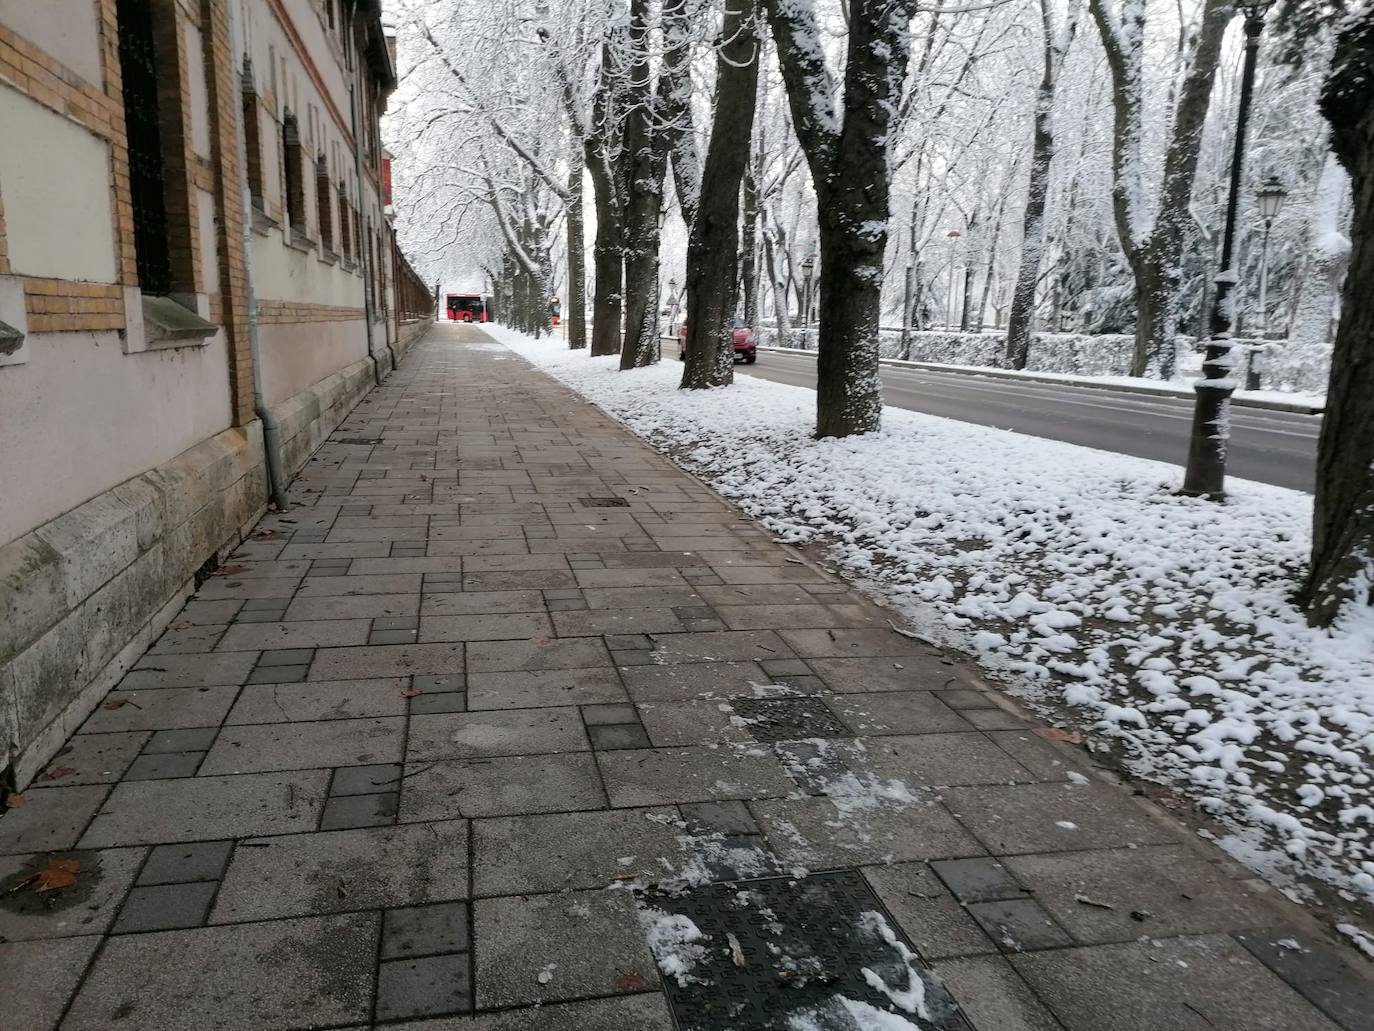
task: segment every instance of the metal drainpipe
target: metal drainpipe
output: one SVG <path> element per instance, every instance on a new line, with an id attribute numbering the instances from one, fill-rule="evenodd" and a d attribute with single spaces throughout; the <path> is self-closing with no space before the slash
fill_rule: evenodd
<path id="1" fill-rule="evenodd" d="M 280 426 L 264 399 L 262 388 L 262 362 L 253 266 L 253 210 L 248 176 L 247 145 L 242 125 L 238 125 L 236 144 L 242 214 L 245 288 L 248 319 L 253 396 L 255 413 L 263 426 L 265 456 L 270 497 L 279 512 L 286 512 L 288 508 Z M 229 9 L 230 40 L 236 54 L 240 40 L 236 17 L 237 5 L 230 4 Z"/>
<path id="2" fill-rule="evenodd" d="M 370 270 L 371 241 L 359 240 L 358 247 L 363 273 L 364 289 L 365 335 L 368 356 L 373 363 L 375 384 L 379 385 L 384 381 L 380 364 L 372 345 L 373 308 L 372 303 L 372 276 Z M 349 87 L 351 128 L 354 144 L 355 170 L 358 194 L 360 222 L 359 228 L 366 226 L 367 220 L 363 216 L 364 189 L 365 183 L 362 160 L 362 141 L 358 133 L 358 101 L 355 84 L 350 82 Z"/>

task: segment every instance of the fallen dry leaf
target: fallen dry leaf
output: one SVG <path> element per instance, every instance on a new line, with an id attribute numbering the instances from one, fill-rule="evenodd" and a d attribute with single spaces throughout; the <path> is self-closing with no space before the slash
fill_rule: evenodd
<path id="1" fill-rule="evenodd" d="M 1083 738 L 1080 734 L 1058 728 L 1048 727 L 1046 728 L 1036 728 L 1035 733 L 1043 738 L 1048 740 L 1064 742 L 1077 745 L 1083 743 Z"/>
<path id="2" fill-rule="evenodd" d="M 102 705 L 103 709 L 111 711 L 117 710 L 129 704 L 129 699 L 113 699 L 106 702 Z"/>
<path id="3" fill-rule="evenodd" d="M 11 794 L 6 797 L 5 803 L 6 808 L 18 808 L 27 804 L 27 798 L 20 794 Z"/>
<path id="4" fill-rule="evenodd" d="M 26 887 L 31 887 L 37 894 L 74 886 L 77 882 L 77 872 L 80 867 L 80 861 L 75 859 L 51 859 L 46 866 L 27 875 L 10 887 L 9 893 L 16 892 Z"/>
<path id="5" fill-rule="evenodd" d="M 729 946 L 732 962 L 736 968 L 743 969 L 748 965 L 739 941 L 735 934 L 731 932 L 727 932 L 727 939 Z"/>
<path id="6" fill-rule="evenodd" d="M 421 689 L 412 688 L 402 689 L 400 693 L 402 697 L 411 698 L 423 694 Z"/>
<path id="7" fill-rule="evenodd" d="M 211 576 L 226 576 L 236 574 L 244 571 L 246 567 L 240 564 L 231 564 L 213 572 Z"/>
<path id="8" fill-rule="evenodd" d="M 43 775 L 44 779 L 51 780 L 57 780 L 71 775 L 76 772 L 75 768 L 67 767 L 54 767 L 46 771 Z"/>
<path id="9" fill-rule="evenodd" d="M 276 531 L 269 529 L 262 529 L 252 534 L 252 538 L 256 540 L 269 540 L 277 537 Z"/>
<path id="10" fill-rule="evenodd" d="M 616 987 L 623 990 L 636 991 L 644 989 L 647 986 L 645 980 L 639 973 L 631 971 L 620 975 L 615 982 Z"/>
<path id="11" fill-rule="evenodd" d="M 182 621 L 172 625 L 171 629 L 176 630 L 180 630 L 193 628 L 196 624 L 190 621 Z"/>

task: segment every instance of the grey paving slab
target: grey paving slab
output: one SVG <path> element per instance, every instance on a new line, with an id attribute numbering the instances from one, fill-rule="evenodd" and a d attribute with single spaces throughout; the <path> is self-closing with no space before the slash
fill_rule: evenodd
<path id="1" fill-rule="evenodd" d="M 744 744 L 754 741 L 727 701 L 716 699 L 692 699 L 687 701 L 641 702 L 638 706 L 641 720 L 653 744 L 662 747 L 730 742 Z"/>
<path id="2" fill-rule="evenodd" d="M 896 778 L 912 785 L 942 786 L 976 784 L 1005 784 L 1032 780 L 1023 767 L 981 734 L 970 732 L 889 736 L 865 740 L 867 767 L 880 778 Z"/>
<path id="3" fill-rule="evenodd" d="M 25 1031 L 43 1031 L 56 1027 L 68 1002 L 101 940 L 98 935 L 36 941 L 12 941 L 0 943 L 0 983 L 7 986 L 4 1005 L 4 1018 L 8 1026 Z"/>
<path id="4" fill-rule="evenodd" d="M 467 817 L 501 816 L 601 809 L 608 805 L 594 758 L 588 753 L 560 755 L 534 755 L 411 764 L 401 790 L 400 821 L 431 820 L 460 816 Z"/>
<path id="5" fill-rule="evenodd" d="M 658 984 L 657 968 L 640 929 L 637 906 L 629 892 L 577 891 L 556 894 L 480 899 L 474 903 L 475 955 L 481 975 L 477 988 L 477 1003 L 480 1009 L 593 996 L 608 996 Z"/>
<path id="6" fill-rule="evenodd" d="M 182 728 L 152 732 L 143 749 L 145 755 L 207 751 L 218 734 L 218 727 Z"/>
<path id="7" fill-rule="evenodd" d="M 576 705 L 623 702 L 629 698 L 615 669 L 585 668 L 581 669 L 473 673 L 468 678 L 468 709 L 475 710 Z"/>
<path id="8" fill-rule="evenodd" d="M 221 652 L 202 655 L 147 655 L 124 677 L 119 686 L 124 691 L 155 688 L 196 687 L 243 684 L 256 661 L 256 655 L 244 652 Z"/>
<path id="9" fill-rule="evenodd" d="M 321 597 L 297 596 L 288 607 L 283 618 L 288 621 L 348 620 L 414 615 L 418 613 L 420 600 L 418 591 L 410 594 L 391 593 L 377 594 L 338 595 Z"/>
<path id="10" fill-rule="evenodd" d="M 766 631 L 723 631 L 666 635 L 657 639 L 654 649 L 654 661 L 661 663 L 679 663 L 751 660 L 756 661 L 795 657 L 793 653 L 778 634 Z"/>
<path id="11" fill-rule="evenodd" d="M 399 761 L 402 756 L 406 721 L 400 717 L 373 718 L 225 727 L 199 769 L 202 776 L 372 764 Z"/>
<path id="12" fill-rule="evenodd" d="M 471 1017 L 460 1017 L 388 1025 L 388 1031 L 531 1031 L 536 1028 L 540 1031 L 675 1031 L 676 1026 L 669 1013 L 665 999 L 660 993 L 643 993 L 612 999 L 595 999 L 570 1003 L 555 1003 L 498 1011 Z"/>
<path id="13" fill-rule="evenodd" d="M 497 710 L 412 716 L 406 750 L 407 761 L 508 755 L 520 755 L 585 750 L 590 747 L 578 711 L 571 707 L 514 710 Z"/>
<path id="14" fill-rule="evenodd" d="M 459 643 L 437 643 L 319 649 L 310 668 L 309 679 L 330 681 L 414 675 L 463 673 L 464 669 L 464 646 Z"/>
<path id="15" fill-rule="evenodd" d="M 505 593 L 524 590 L 569 589 L 577 587 L 578 583 L 572 571 L 559 569 L 546 570 L 488 571 L 468 574 L 462 578 L 461 585 L 463 592 L 500 592 Z"/>
<path id="16" fill-rule="evenodd" d="M 958 713 L 929 692 L 909 691 L 891 691 L 834 695 L 825 699 L 830 708 L 858 735 L 905 735 L 939 733 L 971 729 L 971 724 Z"/>
<path id="17" fill-rule="evenodd" d="M 144 856 L 143 848 L 42 852 L 26 855 L 0 856 L 0 941 L 18 941 L 103 933 L 110 927 L 122 898 L 132 883 Z M 48 865 L 50 858 L 76 862 L 76 884 L 52 891 L 38 891 L 35 885 L 20 886 L 31 876 Z"/>
<path id="18" fill-rule="evenodd" d="M 599 752 L 597 757 L 612 805 L 618 807 L 640 806 L 728 799 L 747 799 L 783 796 L 796 791 L 796 785 L 773 755 L 759 746 L 741 747 L 716 748 L 698 747 Z"/>
<path id="19" fill-rule="evenodd" d="M 598 667 L 609 667 L 613 664 L 605 645 L 598 637 L 585 638 L 551 639 L 543 638 L 515 641 L 477 641 L 467 646 L 468 669 L 471 673 Z"/>
<path id="20" fill-rule="evenodd" d="M 889 786 L 858 784 L 854 796 L 837 801 L 831 798 L 782 799 L 751 802 L 751 807 L 775 852 L 789 864 L 815 869 L 982 854 L 985 848 L 936 801 L 898 791 L 891 799 L 883 797 Z"/>
<path id="21" fill-rule="evenodd" d="M 384 915 L 380 958 L 384 960 L 465 951 L 470 949 L 469 919 L 470 913 L 467 904 L 460 902 L 444 902 L 431 904 L 389 909 Z"/>
<path id="22" fill-rule="evenodd" d="M 372 596 L 386 594 L 413 595 L 420 592 L 422 579 L 421 573 L 392 573 L 388 574 L 353 574 L 342 577 L 328 577 L 308 576 L 302 580 L 296 595 L 297 600 L 346 596 Z M 287 591 L 284 596 L 288 596 L 293 592 Z"/>
<path id="23" fill-rule="evenodd" d="M 413 958 L 409 957 L 383 961 L 379 966 L 376 1011 L 376 1018 L 382 1021 L 468 1012 L 471 1008 L 471 960 L 468 954 L 448 954 Z"/>
<path id="24" fill-rule="evenodd" d="M 123 690 L 113 691 L 92 713 L 81 727 L 81 734 L 93 734 L 217 726 L 228 712 L 238 691 L 234 685 L 217 687 Z"/>
<path id="25" fill-rule="evenodd" d="M 672 608 L 645 608 L 635 609 L 617 609 L 605 608 L 555 612 L 552 617 L 559 636 L 567 637 L 648 633 L 653 634 L 681 633 L 688 629 Z"/>
<path id="26" fill-rule="evenodd" d="M 12 796 L 9 800 L 9 807 L 0 814 L 0 855 L 12 855 L 40 851 L 68 849 L 74 846 L 91 817 L 101 805 L 110 789 L 103 785 L 84 785 L 33 790 L 20 795 L 17 803 Z"/>
<path id="27" fill-rule="evenodd" d="M 1326 942 L 1288 927 L 1275 927 L 1262 930 L 1239 932 L 1233 935 L 1252 955 L 1347 1031 L 1371 1031 L 1374 1027 L 1374 974 L 1363 968 L 1357 969 L 1351 964 L 1361 962 L 1347 953 L 1343 954 Z"/>
<path id="28" fill-rule="evenodd" d="M 220 651 L 258 650 L 358 645 L 367 641 L 370 624 L 369 619 L 333 619 L 329 620 L 302 620 L 290 622 L 239 623 L 231 627 L 220 641 L 218 647 Z"/>
<path id="29" fill-rule="evenodd" d="M 683 823 L 674 807 L 478 819 L 473 824 L 475 893 L 478 897 L 579 888 L 604 888 L 622 878 L 638 878 L 655 882 L 671 871 L 682 870 L 694 854 Z"/>
<path id="30" fill-rule="evenodd" d="M 1236 882 L 1220 862 L 1209 863 L 1188 846 L 1167 846 L 1117 849 L 1102 851 L 1006 857 L 1002 862 L 1076 940 L 1084 944 L 1133 940 L 1144 933 L 1156 936 L 1226 932 L 1266 926 L 1281 918 L 1271 897 L 1251 883 Z M 1086 898 L 1097 905 L 1084 904 Z"/>
<path id="31" fill-rule="evenodd" d="M 217 886 L 212 882 L 185 882 L 181 883 L 134 887 L 125 901 L 112 932 L 118 934 L 196 927 L 203 924 Z"/>
<path id="32" fill-rule="evenodd" d="M 80 841 L 83 848 L 138 844 L 156 844 L 314 830 L 324 800 L 329 771 L 311 770 L 304 771 L 122 783 L 115 787 Z"/>
<path id="33" fill-rule="evenodd" d="M 301 582 L 301 576 L 267 578 L 231 576 L 210 578 L 199 590 L 197 599 L 201 601 L 240 600 L 268 598 L 289 598 Z"/>
<path id="34" fill-rule="evenodd" d="M 1181 832 L 1112 789 L 1095 784 L 1083 785 L 1067 783 L 961 787 L 951 788 L 944 793 L 946 805 L 970 831 L 979 837 L 994 854 L 1005 854 L 1127 847 L 1133 845 L 1173 843 L 1181 839 Z"/>
<path id="35" fill-rule="evenodd" d="M 465 899 L 468 893 L 468 830 L 463 819 L 249 839 L 236 847 L 211 914 L 211 923 L 239 922 L 387 907 L 409 906 Z"/>
<path id="36" fill-rule="evenodd" d="M 844 693 L 866 693 L 892 691 L 925 691 L 964 686 L 957 669 L 931 656 L 918 654 L 883 657 L 845 658 L 810 657 L 807 663 L 826 683 L 831 690 Z"/>
<path id="37" fill-rule="evenodd" d="M 264 923 L 159 932 L 110 939 L 77 995 L 62 1027 L 71 1031 L 106 1031 L 113 1027 L 136 1027 L 143 1031 L 257 1031 L 269 1027 L 303 1027 L 367 1023 L 370 1013 L 379 920 L 376 913 L 273 921 Z"/>
<path id="38" fill-rule="evenodd" d="M 618 610 L 643 608 L 666 609 L 685 606 L 698 606 L 703 604 L 703 590 L 687 587 L 623 587 L 619 588 L 590 588 L 581 592 L 589 609 L 614 609 Z"/>
<path id="39" fill-rule="evenodd" d="M 233 843 L 229 841 L 197 842 L 158 846 L 151 849 L 137 881 L 141 885 L 150 885 L 219 880 L 232 852 Z"/>
<path id="40" fill-rule="evenodd" d="M 1186 938 L 1156 939 L 1126 944 L 1055 950 L 1011 957 L 1011 962 L 1068 1031 L 1155 1031 L 1163 1027 L 1196 1031 L 1334 1031 L 1338 1027 L 1252 957 L 1236 942 L 1220 935 Z"/>
<path id="41" fill-rule="evenodd" d="M 146 730 L 100 734 L 83 734 L 73 737 L 57 752 L 43 772 L 36 777 L 29 790 L 48 787 L 108 783 L 118 780 L 140 751 L 150 735 Z"/>
<path id="42" fill-rule="evenodd" d="M 862 868 L 864 877 L 923 958 L 928 960 L 993 952 L 996 948 L 960 902 L 942 883 L 927 863 L 905 862 Z"/>
<path id="43" fill-rule="evenodd" d="M 477 615 L 425 616 L 420 619 L 419 636 L 420 641 L 488 641 L 521 640 L 538 637 L 553 637 L 554 627 L 548 615 L 541 612 L 525 612 Z"/>
<path id="44" fill-rule="evenodd" d="M 225 720 L 227 725 L 317 721 L 406 715 L 408 698 L 402 692 L 410 690 L 410 678 L 399 677 L 329 682 L 316 681 L 281 684 L 250 685 L 243 688 Z"/>
<path id="45" fill-rule="evenodd" d="M 486 615 L 504 613 L 541 612 L 544 608 L 544 598 L 539 590 L 528 590 L 500 591 L 488 591 L 427 593 L 423 596 L 420 612 L 425 617 L 442 616 Z"/>
<path id="46" fill-rule="evenodd" d="M 621 676 L 632 699 L 638 702 L 665 701 L 706 697 L 753 696 L 758 693 L 758 688 L 772 684 L 772 680 L 756 662 L 709 662 L 677 664 L 669 666 L 646 666 L 621 669 Z"/>
<path id="47" fill-rule="evenodd" d="M 959 1006 L 965 1019 L 971 1023 L 975 1031 L 1062 1031 L 1063 1027 L 1045 1007 L 1006 959 L 995 956 L 980 956 L 948 960 L 936 963 L 933 969 Z"/>

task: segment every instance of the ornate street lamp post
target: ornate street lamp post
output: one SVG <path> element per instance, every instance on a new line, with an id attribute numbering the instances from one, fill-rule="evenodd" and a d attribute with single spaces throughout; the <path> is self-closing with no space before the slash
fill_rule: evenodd
<path id="1" fill-rule="evenodd" d="M 903 320 L 901 334 L 901 355 L 903 360 L 910 360 L 911 354 L 911 340 L 913 313 L 912 309 L 914 280 L 914 251 L 908 251 L 905 260 L 903 302 L 902 308 L 903 314 Z"/>
<path id="2" fill-rule="evenodd" d="M 812 278 L 815 266 L 815 257 L 814 253 L 807 253 L 801 263 L 803 275 L 803 310 L 802 317 L 803 331 L 802 346 L 803 350 L 808 349 L 808 336 L 811 316 L 812 302 Z"/>
<path id="3" fill-rule="evenodd" d="M 1221 500 L 1224 496 L 1231 400 L 1236 384 L 1233 375 L 1232 338 L 1235 314 L 1232 293 L 1238 277 L 1231 263 L 1246 136 L 1260 36 L 1271 0 L 1242 4 L 1244 14 L 1245 50 L 1220 264 L 1221 268 L 1215 279 L 1215 293 L 1210 322 L 1211 333 L 1203 360 L 1203 378 L 1194 382 L 1196 400 L 1183 488 L 1183 494 Z"/>
<path id="4" fill-rule="evenodd" d="M 1269 244 L 1272 225 L 1280 211 L 1287 194 L 1287 190 L 1277 176 L 1270 175 L 1256 194 L 1258 210 L 1263 222 L 1260 264 L 1260 275 L 1258 299 L 1258 320 L 1260 343 L 1251 350 L 1247 371 L 1246 390 L 1258 390 L 1261 385 L 1262 364 L 1265 351 L 1269 325 L 1267 305 Z"/>

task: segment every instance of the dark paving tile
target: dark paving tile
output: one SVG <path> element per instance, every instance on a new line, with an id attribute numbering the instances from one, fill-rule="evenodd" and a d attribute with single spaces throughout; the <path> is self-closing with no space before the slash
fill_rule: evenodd
<path id="1" fill-rule="evenodd" d="M 397 809 L 397 795 L 393 793 L 347 796 L 330 798 L 324 805 L 320 825 L 322 831 L 382 826 L 394 823 Z"/>
<path id="2" fill-rule="evenodd" d="M 160 931 L 196 927 L 203 924 L 217 884 L 211 882 L 192 882 L 136 887 L 131 891 L 112 930 L 114 934 L 151 931 Z"/>
<path id="3" fill-rule="evenodd" d="M 186 729 L 157 731 L 151 735 L 143 750 L 145 754 L 156 754 L 205 751 L 209 749 L 218 733 L 218 727 L 206 727 Z"/>
<path id="4" fill-rule="evenodd" d="M 375 764 L 373 765 L 340 767 L 334 771 L 329 790 L 331 797 L 359 795 L 372 795 L 396 791 L 400 787 L 402 770 L 400 764 Z"/>
<path id="5" fill-rule="evenodd" d="M 588 732 L 592 746 L 596 750 L 628 749 L 651 748 L 652 744 L 643 726 L 638 723 L 617 725 L 597 725 L 588 727 Z"/>
<path id="6" fill-rule="evenodd" d="M 129 781 L 161 779 L 194 776 L 204 757 L 205 752 L 184 752 L 146 755 L 141 756 L 131 764 L 123 779 Z"/>
<path id="7" fill-rule="evenodd" d="M 232 841 L 211 841 L 158 846 L 152 849 L 137 881 L 138 885 L 156 885 L 200 881 L 214 881 L 220 879 L 233 847 Z"/>
<path id="8" fill-rule="evenodd" d="M 454 902 L 387 910 L 384 914 L 381 950 L 381 958 L 385 960 L 466 951 L 469 947 L 469 914 L 467 903 Z"/>
<path id="9" fill-rule="evenodd" d="M 1035 900 L 1027 898 L 1014 898 L 1005 900 L 968 903 L 968 911 L 995 943 L 1007 952 L 1024 952 L 1073 944 L 1071 937 L 1051 919 L 1049 915 Z"/>
<path id="10" fill-rule="evenodd" d="M 382 961 L 378 970 L 376 1016 L 378 1020 L 433 1017 L 471 1011 L 470 961 L 467 953 L 419 958 L 406 958 Z"/>
<path id="11" fill-rule="evenodd" d="M 1308 935 L 1282 927 L 1240 932 L 1234 936 L 1253 956 L 1347 1031 L 1371 1031 L 1374 1027 L 1374 979 L 1367 970 L 1353 968 L 1343 955 L 1329 945 Z"/>

